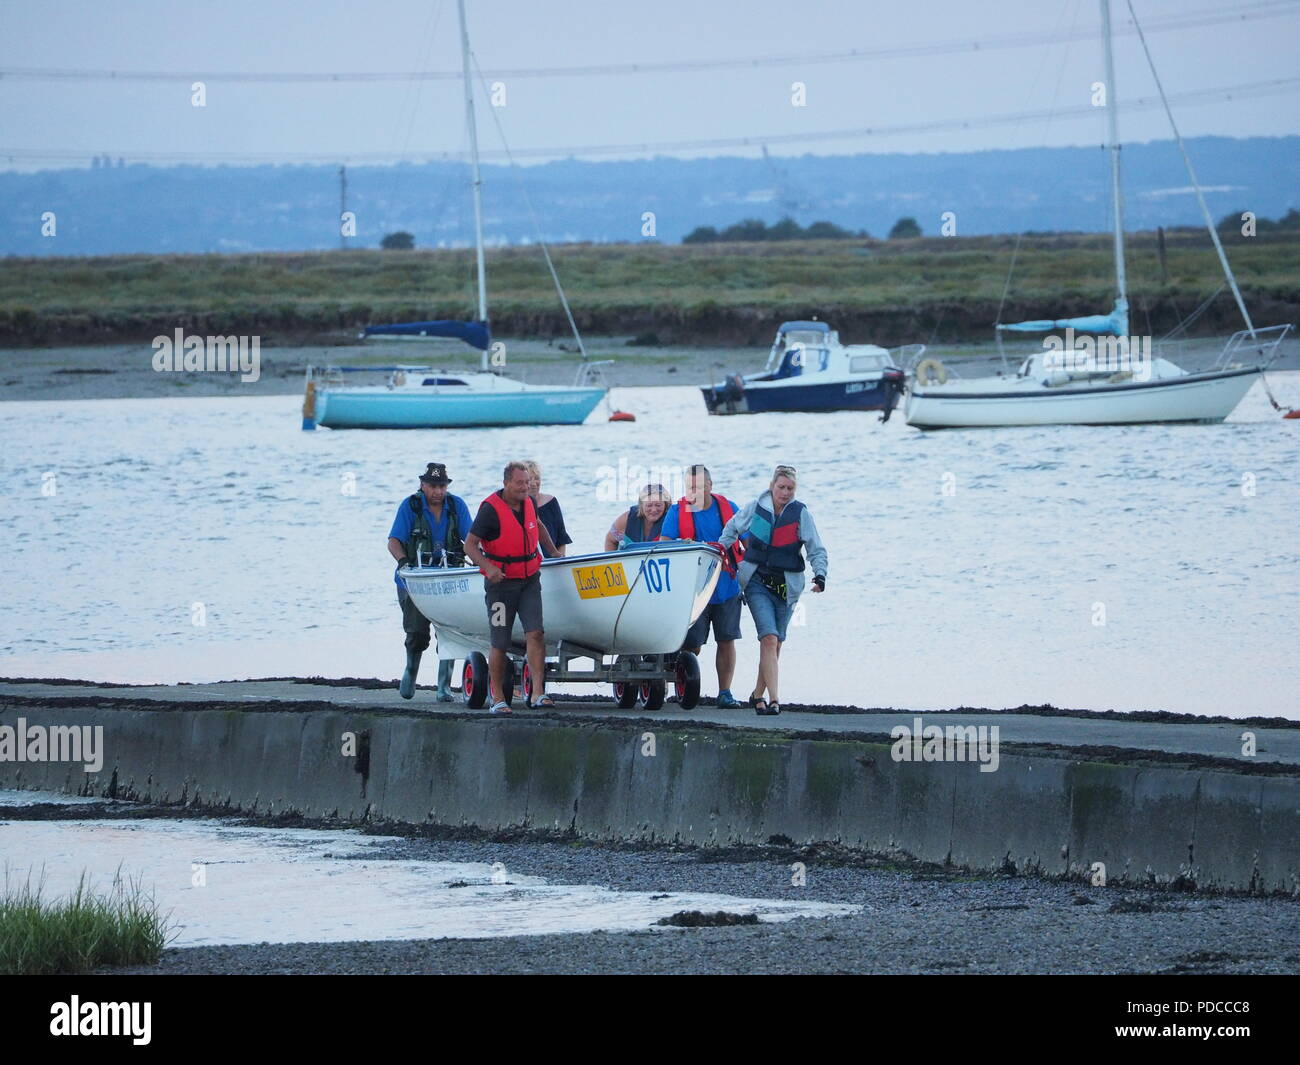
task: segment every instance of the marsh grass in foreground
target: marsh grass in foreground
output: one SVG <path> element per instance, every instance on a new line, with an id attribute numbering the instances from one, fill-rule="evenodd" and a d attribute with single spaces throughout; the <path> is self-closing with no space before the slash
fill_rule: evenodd
<path id="1" fill-rule="evenodd" d="M 161 914 L 153 897 L 137 883 L 116 877 L 111 892 L 97 895 L 90 887 L 85 872 L 69 896 L 53 900 L 43 897 L 43 882 L 33 887 L 30 878 L 15 888 L 6 870 L 3 895 L 0 899 L 0 974 L 35 974 L 76 973 L 103 966 L 155 963 L 174 934 L 168 915 Z"/>

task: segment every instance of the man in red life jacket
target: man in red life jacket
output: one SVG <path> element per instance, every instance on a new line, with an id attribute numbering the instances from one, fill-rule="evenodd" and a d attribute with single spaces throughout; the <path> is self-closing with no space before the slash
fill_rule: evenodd
<path id="1" fill-rule="evenodd" d="M 549 555 L 557 553 L 548 531 L 539 521 L 529 493 L 530 475 L 524 462 L 511 462 L 504 468 L 503 487 L 483 501 L 464 543 L 466 556 L 479 567 L 485 578 L 485 593 L 491 637 L 489 664 L 493 713 L 510 713 L 509 706 L 502 697 L 513 626 L 517 615 L 524 630 L 529 668 L 533 682 L 532 707 L 554 707 L 553 701 L 544 692 L 545 678 L 539 542 Z"/>
<path id="2" fill-rule="evenodd" d="M 729 690 L 736 664 L 735 641 L 740 638 L 741 587 L 733 573 L 723 572 L 704 611 L 688 631 L 682 649 L 697 654 L 708 637 L 710 623 L 717 646 L 715 660 L 719 690 L 718 707 L 737 707 L 741 704 Z M 686 470 L 686 496 L 666 512 L 661 529 L 660 540 L 682 539 L 709 542 L 718 540 L 724 527 L 737 509 L 726 497 L 713 494 L 711 475 L 704 465 L 691 465 Z"/>

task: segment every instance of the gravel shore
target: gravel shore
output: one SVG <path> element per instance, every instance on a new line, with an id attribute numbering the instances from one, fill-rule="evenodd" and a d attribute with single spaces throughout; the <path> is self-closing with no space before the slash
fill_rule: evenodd
<path id="1" fill-rule="evenodd" d="M 1020 877 L 975 877 L 931 867 L 906 868 L 884 862 L 845 864 L 816 853 L 711 852 L 625 849 L 587 844 L 408 839 L 386 845 L 378 856 L 394 859 L 502 863 L 509 873 L 544 877 L 553 882 L 600 884 L 615 890 L 722 893 L 741 897 L 849 903 L 864 907 L 860 915 L 725 927 L 657 928 L 639 932 L 542 935 L 503 938 L 220 946 L 167 950 L 159 965 L 106 970 L 113 973 L 197 974 L 650 973 L 654 974 L 969 973 L 1119 974 L 1232 973 L 1283 974 L 1300 968 L 1300 901 L 1283 899 L 1240 898 L 1110 889 Z M 806 887 L 791 884 L 794 860 L 806 866 Z"/>

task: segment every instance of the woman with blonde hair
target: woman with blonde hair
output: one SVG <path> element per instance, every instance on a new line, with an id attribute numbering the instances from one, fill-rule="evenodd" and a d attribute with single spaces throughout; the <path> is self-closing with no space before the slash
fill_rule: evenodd
<path id="1" fill-rule="evenodd" d="M 555 496 L 541 493 L 541 473 L 539 464 L 532 460 L 522 460 L 529 477 L 529 494 L 533 500 L 539 522 L 546 527 L 556 549 L 556 553 L 545 557 L 565 557 L 565 546 L 573 542 L 566 529 L 560 505 Z"/>
<path id="2" fill-rule="evenodd" d="M 749 700 L 760 716 L 780 714 L 778 663 L 791 614 L 804 588 L 805 557 L 813 572 L 813 591 L 820 594 L 825 588 L 828 556 L 809 509 L 796 498 L 796 469 L 787 465 L 777 465 L 767 491 L 736 513 L 728 522 L 719 539 L 725 549 L 744 537 L 745 553 L 738 575 L 760 642 L 760 664 L 754 691 Z"/>
<path id="3" fill-rule="evenodd" d="M 662 484 L 648 484 L 638 492 L 638 503 L 617 517 L 606 534 L 604 550 L 609 551 L 622 550 L 634 544 L 658 541 L 664 517 L 671 502 L 669 494 Z"/>

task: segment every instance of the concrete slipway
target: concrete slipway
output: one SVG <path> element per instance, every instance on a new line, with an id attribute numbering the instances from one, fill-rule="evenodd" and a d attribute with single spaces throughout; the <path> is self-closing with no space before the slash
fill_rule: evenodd
<path id="1" fill-rule="evenodd" d="M 425 689 L 409 704 L 378 682 L 318 683 L 278 680 L 170 687 L 124 687 L 0 681 L 0 726 L 103 726 L 104 763 L 97 773 L 71 762 L 0 761 L 0 787 L 39 788 L 267 815 L 294 812 L 309 817 L 561 833 L 602 841 L 670 842 L 718 848 L 744 844 L 834 844 L 852 850 L 970 868 L 1087 879 L 1102 862 L 1108 883 L 1172 884 L 1206 890 L 1300 895 L 1300 722 L 1163 719 L 1140 715 L 1063 715 L 1052 711 L 926 713 L 790 707 L 779 719 L 702 707 L 688 715 L 669 705 L 655 715 L 616 711 L 608 700 L 567 703 L 548 715 L 519 710 L 508 720 L 435 703 Z M 897 761 L 889 731 L 920 716 L 925 726 L 998 725 L 1000 746 L 995 772 L 970 761 Z M 1244 732 L 1254 734 L 1255 754 L 1243 755 Z"/>

